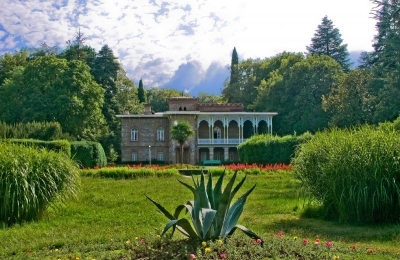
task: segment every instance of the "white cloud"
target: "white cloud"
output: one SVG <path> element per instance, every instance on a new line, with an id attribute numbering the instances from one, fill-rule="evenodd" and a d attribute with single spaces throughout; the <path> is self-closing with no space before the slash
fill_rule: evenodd
<path id="1" fill-rule="evenodd" d="M 49 45 L 57 45 L 64 49 L 66 40 L 73 39 L 79 26 L 87 40 L 87 44 L 98 50 L 106 43 L 112 48 L 131 78 L 136 81 L 141 78 L 151 86 L 161 85 L 169 80 L 181 64 L 199 60 L 204 71 L 214 62 L 229 64 L 233 47 L 236 46 L 240 56 L 244 58 L 260 58 L 269 57 L 283 51 L 304 52 L 318 26 L 326 14 L 340 31 L 343 39 L 350 51 L 371 50 L 371 43 L 374 33 L 375 21 L 370 18 L 372 2 L 363 0 L 303 0 L 271 1 L 249 0 L 225 1 L 172 0 L 168 1 L 156 0 L 121 0 L 117 1 L 99 0 L 50 1 L 32 0 L 28 1 L 2 0 L 2 7 L 0 11 L 0 53 L 14 50 L 17 46 L 36 47 L 44 41 Z"/>

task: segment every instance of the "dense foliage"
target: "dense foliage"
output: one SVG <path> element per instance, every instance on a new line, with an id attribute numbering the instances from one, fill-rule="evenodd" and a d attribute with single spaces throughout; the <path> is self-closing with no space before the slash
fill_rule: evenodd
<path id="1" fill-rule="evenodd" d="M 63 134 L 59 123 L 55 122 L 37 122 L 33 122 L 8 124 L 4 122 L 0 122 L 0 138 L 11 139 L 27 139 L 50 140 L 55 140 L 62 139 L 62 137 L 68 137 L 64 134 Z"/>
<path id="2" fill-rule="evenodd" d="M 289 164 L 294 156 L 294 152 L 297 146 L 304 142 L 305 142 L 312 138 L 312 136 L 309 132 L 299 136 L 295 135 L 289 135 L 281 137 L 277 136 L 273 136 L 268 134 L 262 135 L 256 135 L 247 140 L 243 143 L 238 146 L 238 151 L 240 159 L 245 162 L 252 164 L 252 163 L 263 164 Z"/>
<path id="3" fill-rule="evenodd" d="M 85 141 L 75 141 L 71 143 L 71 153 L 74 160 L 82 167 L 95 167 L 93 166 L 101 167 L 107 165 L 107 160 L 104 149 L 101 144 L 97 142 Z"/>
<path id="4" fill-rule="evenodd" d="M 300 146 L 293 161 L 296 176 L 301 180 L 305 190 L 322 205 L 324 215 L 337 219 L 343 222 L 376 222 L 397 221 L 400 214 L 400 135 L 395 131 L 387 127 L 379 129 L 369 126 L 365 126 L 357 128 L 344 130 L 335 129 L 318 133 L 309 141 Z"/>
<path id="5" fill-rule="evenodd" d="M 5 142 L 3 143 L 14 143 L 21 144 L 21 145 L 34 147 L 40 149 L 44 149 L 51 150 L 56 152 L 60 152 L 64 154 L 69 158 L 71 158 L 71 143 L 66 140 L 62 140 L 46 141 L 30 139 L 7 139 L 3 141 Z"/>
<path id="6" fill-rule="evenodd" d="M 44 149 L 36 149 L 32 147 L 0 142 L 0 221 L 8 225 L 28 221 L 39 219 L 48 206 L 53 202 L 61 202 L 77 193 L 79 182 L 79 171 L 75 163 L 65 155 Z"/>

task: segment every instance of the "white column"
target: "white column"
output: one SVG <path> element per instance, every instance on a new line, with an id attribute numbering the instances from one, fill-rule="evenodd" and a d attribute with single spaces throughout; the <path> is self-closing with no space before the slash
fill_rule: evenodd
<path id="1" fill-rule="evenodd" d="M 240 134 L 241 132 L 240 143 L 244 142 L 243 141 L 243 137 L 244 125 L 242 122 L 241 126 L 241 130 Z"/>
<path id="2" fill-rule="evenodd" d="M 209 149 L 209 158 L 210 156 L 209 160 L 213 160 L 214 158 L 214 149 L 215 148 L 211 147 Z"/>
<path id="3" fill-rule="evenodd" d="M 214 144 L 214 119 L 212 116 L 210 122 L 212 123 L 211 128 L 211 143 Z"/>
<path id="4" fill-rule="evenodd" d="M 224 160 L 227 161 L 229 160 L 229 147 L 225 147 L 224 150 Z"/>

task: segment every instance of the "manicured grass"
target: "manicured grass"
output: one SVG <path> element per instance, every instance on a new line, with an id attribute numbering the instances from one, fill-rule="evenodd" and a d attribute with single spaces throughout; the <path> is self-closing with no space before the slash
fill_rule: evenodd
<path id="1" fill-rule="evenodd" d="M 154 199 L 171 211 L 178 205 L 193 198 L 188 189 L 178 183 L 177 178 L 191 184 L 191 178 L 179 176 L 177 177 L 154 177 L 118 180 L 86 177 L 82 177 L 82 190 L 77 200 L 68 202 L 60 211 L 49 211 L 41 221 L 14 226 L 10 228 L 0 228 L 0 259 L 77 259 L 134 259 L 134 245 L 142 238 L 150 239 L 156 237 L 167 222 L 166 218 L 145 198 L 145 194 Z M 249 197 L 241 218 L 238 223 L 244 225 L 266 238 L 281 231 L 287 239 L 296 236 L 300 239 L 308 238 L 311 244 L 318 236 L 324 242 L 330 240 L 337 246 L 345 248 L 355 244 L 359 253 L 342 259 L 396 259 L 400 257 L 399 253 L 400 225 L 392 224 L 373 226 L 355 226 L 301 217 L 303 199 L 299 198 L 300 184 L 290 172 L 279 171 L 263 175 L 249 176 L 242 189 L 243 193 L 257 182 L 257 187 Z M 367 248 L 373 248 L 374 255 L 366 255 Z M 180 235 L 176 233 L 173 240 L 182 239 Z M 179 259 L 188 259 L 187 255 Z M 241 237 L 238 233 L 233 236 Z"/>

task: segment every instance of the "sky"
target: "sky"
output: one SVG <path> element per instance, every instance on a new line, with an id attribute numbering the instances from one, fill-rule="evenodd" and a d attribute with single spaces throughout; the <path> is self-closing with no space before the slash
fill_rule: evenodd
<path id="1" fill-rule="evenodd" d="M 17 51 L 24 47 L 38 47 L 44 42 L 50 46 L 57 46 L 61 49 L 65 49 L 67 40 L 73 40 L 79 29 L 86 39 L 86 44 L 98 51 L 105 43 L 111 48 L 127 73 L 128 77 L 138 85 L 138 81 L 142 78 L 145 88 L 166 87 L 186 91 L 195 96 L 201 92 L 219 95 L 229 74 L 229 68 L 233 48 L 236 47 L 240 60 L 272 57 L 284 51 L 304 53 L 323 17 L 327 16 L 339 30 L 354 62 L 358 58 L 359 52 L 372 50 L 372 40 L 375 34 L 375 22 L 372 18 L 371 12 L 374 6 L 371 1 L 365 0 L 207 0 L 114 0 L 0 0 L 0 54 Z"/>

